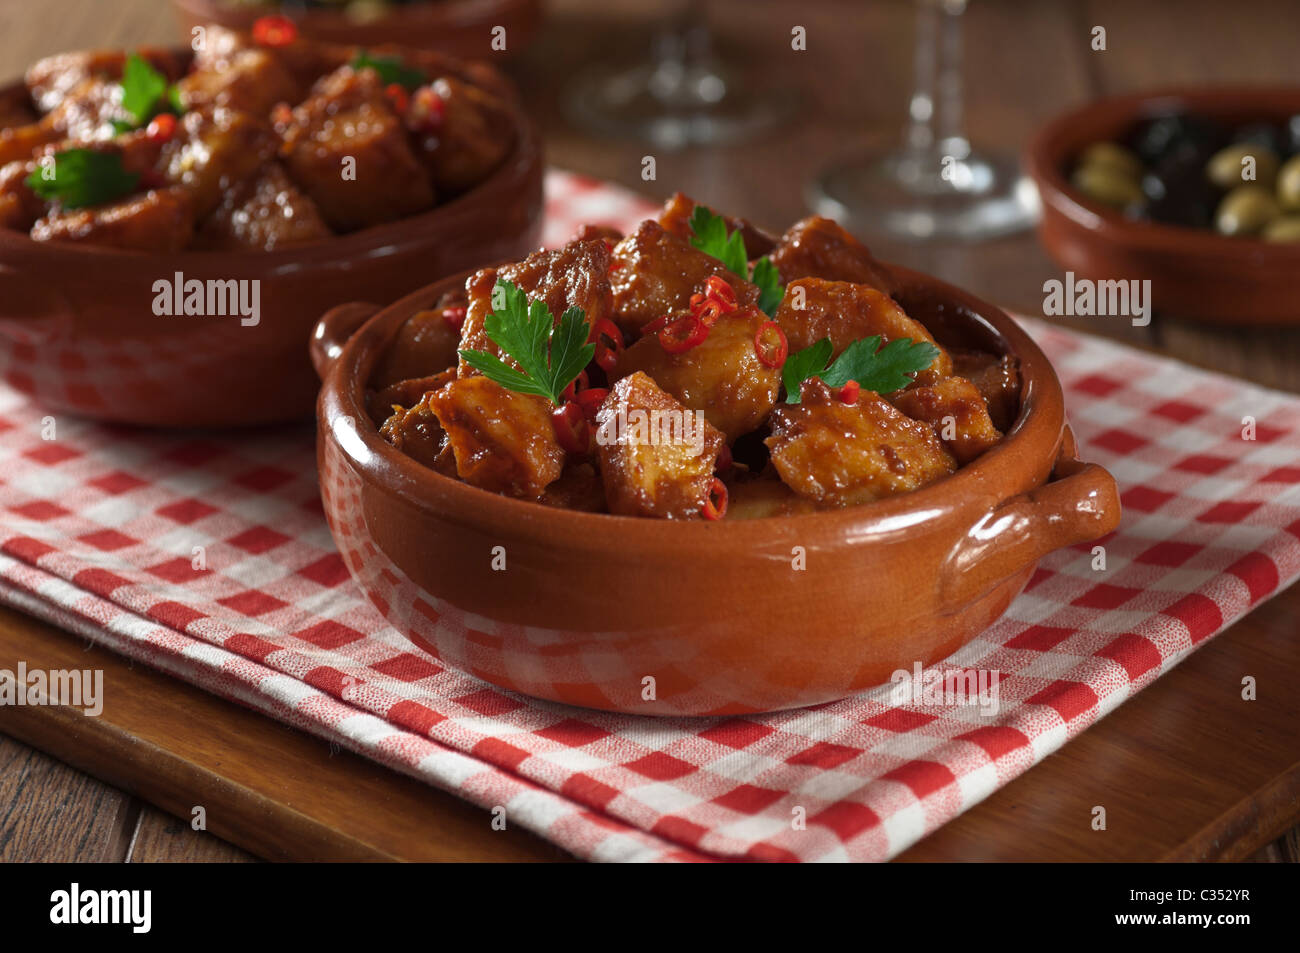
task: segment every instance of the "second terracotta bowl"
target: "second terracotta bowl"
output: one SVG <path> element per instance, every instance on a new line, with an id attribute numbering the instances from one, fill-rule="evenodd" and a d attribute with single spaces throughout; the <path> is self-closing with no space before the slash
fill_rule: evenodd
<path id="1" fill-rule="evenodd" d="M 543 160 L 539 138 L 530 120 L 516 107 L 518 138 L 515 150 L 489 178 L 464 195 L 424 213 L 305 246 L 265 252 L 186 252 L 151 254 L 109 248 L 34 241 L 24 234 L 0 228 L 0 378 L 49 410 L 128 424 L 173 427 L 234 427 L 301 419 L 310 415 L 318 384 L 302 348 L 323 310 L 358 297 L 390 302 L 420 286 L 432 274 L 446 274 L 527 253 L 538 245 L 541 230 Z M 168 316 L 155 313 L 161 280 L 173 288 L 194 281 L 231 288 L 257 289 L 257 324 L 239 314 Z"/>
<path id="2" fill-rule="evenodd" d="M 288 11 L 305 37 L 343 44 L 369 46 L 391 43 L 437 50 L 465 59 L 489 59 L 522 52 L 532 41 L 541 23 L 541 0 L 430 0 L 396 6 L 372 19 L 358 19 L 341 10 L 324 8 Z M 170 0 L 187 40 L 193 27 L 214 23 L 247 32 L 259 16 L 281 12 L 275 5 L 234 4 L 229 0 Z M 493 49 L 494 28 L 504 28 L 506 50 Z"/>
<path id="3" fill-rule="evenodd" d="M 1300 324 L 1300 295 L 1294 290 L 1300 269 L 1300 243 L 1271 243 L 1259 239 L 1224 236 L 1210 230 L 1131 220 L 1119 212 L 1093 205 L 1067 182 L 1070 166 L 1091 142 L 1123 138 L 1140 120 L 1181 111 L 1235 125 L 1261 121 L 1283 122 L 1300 111 L 1300 88 L 1242 88 L 1177 89 L 1119 96 L 1092 102 L 1053 119 L 1037 134 L 1025 153 L 1025 163 L 1041 194 L 1043 210 L 1038 234 L 1059 266 L 1091 281 L 1150 279 L 1152 306 L 1160 314 L 1230 324 Z"/>
<path id="4" fill-rule="evenodd" d="M 897 268 L 901 303 L 944 343 L 1016 355 L 1022 373 L 1021 414 L 1002 443 L 946 480 L 904 495 L 846 510 L 747 521 L 673 522 L 561 510 L 492 494 L 425 469 L 384 442 L 365 412 L 365 387 L 374 366 L 403 322 L 461 280 L 448 278 L 381 310 L 366 304 L 343 305 L 324 316 L 313 339 L 313 357 L 324 382 L 318 405 L 318 456 L 324 505 L 335 540 L 354 578 L 392 625 L 433 657 L 500 687 L 557 702 L 637 714 L 707 715 L 783 709 L 825 702 L 889 681 L 894 672 L 942 660 L 993 623 L 1020 592 L 1042 555 L 1097 538 L 1116 528 L 1120 510 L 1114 481 L 1104 469 L 1077 460 L 1058 380 L 1043 353 L 1005 313 L 933 278 Z"/>

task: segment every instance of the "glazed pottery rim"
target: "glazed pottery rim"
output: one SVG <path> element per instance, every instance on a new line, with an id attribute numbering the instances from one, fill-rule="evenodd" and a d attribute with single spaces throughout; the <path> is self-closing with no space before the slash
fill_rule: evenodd
<path id="1" fill-rule="evenodd" d="M 1071 127 L 1100 114 L 1113 113 L 1127 124 L 1182 108 L 1194 111 L 1197 105 L 1223 108 L 1225 112 L 1251 112 L 1250 100 L 1290 101 L 1300 111 L 1300 86 L 1266 85 L 1238 85 L 1230 86 L 1172 86 L 1096 99 L 1051 118 L 1034 136 L 1024 152 L 1025 167 L 1036 184 L 1045 205 L 1088 232 L 1097 233 L 1114 242 L 1158 252 L 1265 260 L 1269 264 L 1294 264 L 1300 262 L 1300 245 L 1257 238 L 1222 236 L 1212 230 L 1130 219 L 1117 210 L 1086 204 L 1066 178 L 1064 165 L 1076 148 L 1066 146 L 1078 137 Z"/>
<path id="2" fill-rule="evenodd" d="M 217 249 L 209 250 L 184 249 L 171 252 L 155 252 L 96 245 L 36 241 L 24 232 L 0 228 L 0 247 L 43 255 L 52 259 L 65 259 L 71 268 L 78 262 L 121 262 L 162 261 L 194 265 L 222 260 L 249 265 L 261 264 L 274 271 L 305 262 L 328 265 L 374 257 L 373 252 L 385 247 L 422 242 L 425 229 L 441 218 L 452 217 L 524 175 L 532 157 L 542 162 L 540 133 L 516 97 L 507 101 L 513 118 L 516 138 L 513 148 L 487 178 L 460 195 L 420 213 L 321 240 L 266 251 Z M 23 80 L 0 86 L 1 96 L 23 85 Z"/>
<path id="3" fill-rule="evenodd" d="M 905 287 L 927 288 L 947 305 L 955 305 L 959 322 L 977 324 L 993 334 L 1006 353 L 1018 358 L 1021 383 L 1018 417 L 998 445 L 944 479 L 915 490 L 869 503 L 839 509 L 737 520 L 668 520 L 567 509 L 501 495 L 437 473 L 406 456 L 383 439 L 365 408 L 365 384 L 379 355 L 402 322 L 463 280 L 466 273 L 446 277 L 366 316 L 327 367 L 318 401 L 318 430 L 324 439 L 332 440 L 367 481 L 415 506 L 468 526 L 516 534 L 531 532 L 559 547 L 594 534 L 618 533 L 620 542 L 671 546 L 708 543 L 757 544 L 778 539 L 811 542 L 808 532 L 829 532 L 866 542 L 876 534 L 915 530 L 947 521 L 976 522 L 1005 503 L 1048 482 L 1067 440 L 1063 390 L 1047 356 L 1006 312 L 931 276 L 890 265 Z M 1033 469 L 1014 458 L 1026 454 L 1041 466 L 1045 478 L 1018 488 L 1008 488 L 1009 473 Z M 362 424 L 340 428 L 338 422 L 349 418 Z"/>
<path id="4" fill-rule="evenodd" d="M 422 2 L 396 5 L 373 19 L 354 19 L 342 10 L 323 8 L 308 9 L 291 18 L 300 22 L 310 19 L 338 26 L 361 27 L 438 25 L 448 19 L 448 14 L 476 13 L 476 18 L 482 18 L 518 4 L 521 0 L 426 0 Z M 211 10 L 223 11 L 219 15 L 264 16 L 282 12 L 278 6 L 267 3 L 264 10 L 257 5 L 236 5 L 224 0 L 171 0 L 172 4 L 194 15 L 201 13 L 208 16 Z"/>

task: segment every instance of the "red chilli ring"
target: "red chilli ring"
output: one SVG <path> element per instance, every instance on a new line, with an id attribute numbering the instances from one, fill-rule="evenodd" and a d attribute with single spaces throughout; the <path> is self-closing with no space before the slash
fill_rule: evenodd
<path id="1" fill-rule="evenodd" d="M 705 295 L 719 300 L 727 307 L 727 311 L 735 310 L 737 306 L 737 301 L 734 290 L 726 280 L 716 275 L 711 275 L 705 282 Z"/>
<path id="2" fill-rule="evenodd" d="M 708 337 L 709 327 L 704 321 L 692 314 L 686 314 L 675 319 L 658 332 L 659 341 L 665 352 L 672 354 L 683 353 L 700 344 Z"/>
<path id="3" fill-rule="evenodd" d="M 176 116 L 170 113 L 161 113 L 153 118 L 146 127 L 146 135 L 151 142 L 164 143 L 169 141 L 174 137 L 177 127 L 177 121 Z"/>
<path id="4" fill-rule="evenodd" d="M 575 398 L 576 403 L 582 410 L 584 416 L 590 421 L 597 413 L 609 394 L 609 388 L 587 388 L 578 392 Z"/>
<path id="5" fill-rule="evenodd" d="M 408 112 L 410 105 L 410 96 L 404 87 L 398 83 L 393 83 L 385 87 L 384 94 L 400 117 Z"/>
<path id="6" fill-rule="evenodd" d="M 776 321 L 767 320 L 759 327 L 754 336 L 754 343 L 755 351 L 761 363 L 770 368 L 777 368 L 783 365 L 788 355 L 788 341 L 784 332 Z"/>
<path id="7" fill-rule="evenodd" d="M 710 488 L 709 494 L 701 508 L 701 513 L 704 519 L 712 521 L 721 520 L 726 514 L 728 503 L 728 489 L 721 479 L 714 477 Z"/>
<path id="8" fill-rule="evenodd" d="M 596 348 L 594 358 L 596 364 L 608 373 L 612 373 L 617 364 L 619 356 L 623 350 L 624 345 L 622 331 L 610 319 L 602 319 L 595 324 L 589 339 L 595 342 Z"/>
<path id="9" fill-rule="evenodd" d="M 279 47 L 288 45 L 296 40 L 298 36 L 298 29 L 294 21 L 285 15 L 267 15 L 257 19 L 252 26 L 252 37 L 257 45 L 267 47 Z"/>
<path id="10" fill-rule="evenodd" d="M 570 401 L 562 404 L 553 411 L 551 418 L 557 441 L 563 450 L 572 454 L 586 454 L 590 447 L 590 429 L 580 406 L 576 403 Z"/>

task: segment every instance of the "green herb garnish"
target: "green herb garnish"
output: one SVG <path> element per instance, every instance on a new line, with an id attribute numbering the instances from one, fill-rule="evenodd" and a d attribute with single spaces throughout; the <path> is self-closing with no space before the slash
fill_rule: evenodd
<path id="1" fill-rule="evenodd" d="M 583 309 L 572 307 L 564 311 L 557 325 L 546 302 L 540 299 L 529 301 L 524 292 L 511 282 L 498 280 L 493 291 L 493 301 L 502 300 L 504 307 L 487 315 L 484 325 L 487 336 L 505 354 L 518 364 L 519 368 L 512 367 L 496 356 L 481 350 L 462 350 L 458 352 L 468 364 L 499 385 L 517 392 L 545 397 L 558 405 L 564 390 L 590 362 L 595 352 L 595 343 L 587 343 L 590 331 Z"/>
<path id="2" fill-rule="evenodd" d="M 185 111 L 178 88 L 168 82 L 167 78 L 140 55 L 132 52 L 126 60 L 121 84 L 122 92 L 121 106 L 132 117 L 130 121 L 118 119 L 111 121 L 114 129 L 118 133 L 128 132 L 145 124 L 161 112 L 172 112 L 178 115 Z"/>
<path id="3" fill-rule="evenodd" d="M 782 373 L 787 403 L 800 403 L 800 385 L 808 378 L 819 377 L 832 389 L 841 387 L 850 380 L 856 380 L 863 389 L 885 394 L 900 390 L 913 382 L 916 373 L 929 367 L 939 354 L 938 347 L 927 341 L 914 341 L 909 338 L 897 338 L 880 347 L 881 337 L 877 335 L 853 341 L 833 363 L 826 365 L 834 348 L 829 338 L 824 338 L 810 347 L 790 355 L 783 366 Z"/>
<path id="4" fill-rule="evenodd" d="M 140 176 L 125 169 L 120 155 L 77 148 L 57 153 L 53 158 L 53 168 L 40 165 L 25 180 L 28 187 L 45 201 L 58 201 L 66 208 L 78 208 L 105 203 L 129 194 L 137 187 Z"/>
<path id="5" fill-rule="evenodd" d="M 770 316 L 774 315 L 784 296 L 784 287 L 781 283 L 778 271 L 767 255 L 758 259 L 751 271 L 748 264 L 743 238 L 739 230 L 728 234 L 725 220 L 702 205 L 696 205 L 689 222 L 692 233 L 691 242 L 692 246 L 721 261 L 728 270 L 740 277 L 747 278 L 760 288 L 758 307 Z"/>
<path id="6" fill-rule="evenodd" d="M 396 83 L 409 91 L 415 89 L 428 81 L 427 75 L 421 70 L 407 66 L 399 56 L 374 56 L 361 49 L 351 62 L 351 67 L 355 70 L 366 68 L 375 69 L 385 86 Z"/>

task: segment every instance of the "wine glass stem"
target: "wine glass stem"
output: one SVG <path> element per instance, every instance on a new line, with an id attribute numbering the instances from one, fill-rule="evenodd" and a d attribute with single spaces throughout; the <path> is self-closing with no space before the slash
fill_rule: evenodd
<path id="1" fill-rule="evenodd" d="M 691 105 L 692 91 L 688 86 L 692 71 L 713 72 L 712 38 L 703 5 L 691 0 L 680 1 L 655 34 L 652 45 L 652 67 L 648 84 L 651 95 L 666 105 L 673 106 Z"/>
<path id="2" fill-rule="evenodd" d="M 966 6 L 966 0 L 918 0 L 914 63 L 915 81 L 904 138 L 905 148 L 915 155 L 950 155 L 961 160 L 969 154 L 969 145 L 963 131 L 962 35 L 961 16 Z"/>

